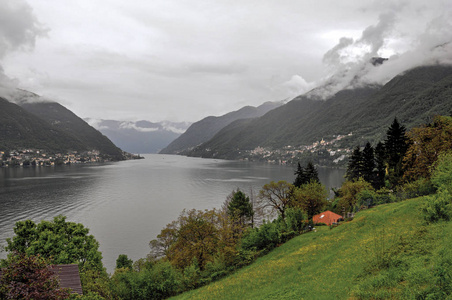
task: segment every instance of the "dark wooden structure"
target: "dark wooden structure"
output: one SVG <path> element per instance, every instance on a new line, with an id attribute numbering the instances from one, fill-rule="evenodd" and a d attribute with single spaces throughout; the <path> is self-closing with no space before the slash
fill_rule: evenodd
<path id="1" fill-rule="evenodd" d="M 79 271 L 79 266 L 76 264 L 63 264 L 61 265 L 54 265 L 50 266 L 51 269 L 58 278 L 61 288 L 68 288 L 72 289 L 72 293 L 76 293 L 83 296 Z"/>
<path id="2" fill-rule="evenodd" d="M 80 277 L 79 268 L 77 264 L 65 264 L 61 265 L 52 265 L 48 267 L 54 272 L 54 274 L 58 279 L 60 288 L 68 288 L 72 289 L 72 293 L 75 294 L 84 295 L 82 290 Z M 2 271 L 0 268 L 0 278 L 2 275 Z"/>

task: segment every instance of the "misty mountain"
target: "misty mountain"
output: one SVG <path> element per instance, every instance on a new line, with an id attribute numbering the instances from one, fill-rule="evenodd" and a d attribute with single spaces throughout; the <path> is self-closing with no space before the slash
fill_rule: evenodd
<path id="1" fill-rule="evenodd" d="M 217 133 L 213 138 L 192 150 L 188 155 L 206 157 L 212 157 L 234 159 L 242 157 L 245 150 L 251 150 L 259 146 L 277 149 L 290 145 L 295 146 L 307 145 L 322 139 L 331 139 L 336 135 L 353 134 L 341 141 L 341 147 L 350 148 L 356 145 L 363 145 L 368 141 L 375 143 L 384 138 L 386 130 L 395 117 L 408 128 L 427 122 L 436 114 L 449 114 L 452 110 L 452 66 L 443 66 L 437 65 L 420 67 L 407 71 L 395 77 L 383 86 L 369 85 L 358 88 L 342 90 L 324 101 L 310 97 L 309 93 L 295 98 L 286 104 L 271 111 L 260 118 L 244 121 L 237 121 L 230 124 Z"/>
<path id="2" fill-rule="evenodd" d="M 47 150 L 53 150 L 57 152 L 64 151 L 68 149 L 79 150 L 84 150 L 85 146 L 69 134 L 58 128 L 54 128 L 51 124 L 20 107 L 3 98 L 0 98 L 0 149 L 5 150 L 10 150 L 20 148 L 33 148 Z"/>
<path id="3" fill-rule="evenodd" d="M 137 122 L 109 120 L 99 120 L 87 119 L 85 120 L 110 139 L 119 147 L 127 152 L 139 154 L 148 153 L 157 153 L 186 131 L 190 123 L 182 122 L 160 122 L 156 123 L 142 120 Z"/>
<path id="4" fill-rule="evenodd" d="M 224 127 L 237 120 L 255 118 L 262 116 L 268 112 L 282 105 L 282 102 L 267 102 L 257 107 L 247 106 L 219 117 L 211 116 L 207 117 L 199 121 L 194 123 L 188 128 L 186 132 L 176 139 L 160 152 L 163 154 L 181 154 L 209 140 Z"/>
<path id="5" fill-rule="evenodd" d="M 26 148 L 41 149 L 53 152 L 67 152 L 68 150 L 81 151 L 87 151 L 95 149 L 115 160 L 123 159 L 123 154 L 122 150 L 115 146 L 110 140 L 62 105 L 55 102 L 51 102 L 45 101 L 38 96 L 32 93 L 24 91 L 19 91 L 14 94 L 14 104 L 3 98 L 0 98 L 0 143 L 0 149 L 9 149 Z"/>

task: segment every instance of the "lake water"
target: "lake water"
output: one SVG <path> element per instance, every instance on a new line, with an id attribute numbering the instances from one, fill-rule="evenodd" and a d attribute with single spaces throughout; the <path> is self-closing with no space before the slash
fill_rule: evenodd
<path id="1" fill-rule="evenodd" d="M 219 208 L 231 192 L 238 188 L 248 194 L 252 190 L 255 195 L 263 185 L 271 181 L 286 180 L 293 183 L 294 177 L 294 167 L 243 162 L 195 158 L 167 155 L 145 155 L 146 159 L 97 165 L 88 164 L 56 167 L 26 168 L 0 168 L 0 245 L 5 245 L 5 238 L 13 236 L 14 223 L 20 220 L 31 219 L 37 222 L 43 219 L 50 220 L 61 214 L 67 216 L 68 220 L 84 224 L 100 243 L 104 264 L 109 272 L 113 272 L 116 260 L 119 254 L 126 254 L 133 260 L 144 257 L 149 253 L 148 242 L 156 237 L 164 226 L 177 218 L 183 209 L 204 209 Z M 341 186 L 344 170 L 319 168 L 319 178 L 328 188 Z M 4 258 L 7 254 L 0 251 L 0 258 Z"/>

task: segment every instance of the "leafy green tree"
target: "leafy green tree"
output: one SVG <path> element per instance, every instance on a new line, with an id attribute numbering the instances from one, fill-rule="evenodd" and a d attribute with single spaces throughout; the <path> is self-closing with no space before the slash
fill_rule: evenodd
<path id="1" fill-rule="evenodd" d="M 337 205 L 337 210 L 336 212 L 340 213 L 343 208 L 348 212 L 352 212 L 355 208 L 358 203 L 358 194 L 364 190 L 368 190 L 373 191 L 372 185 L 361 178 L 356 181 L 345 181 L 339 190 L 339 199 Z"/>
<path id="2" fill-rule="evenodd" d="M 117 269 L 122 268 L 132 269 L 133 263 L 132 259 L 129 259 L 127 255 L 123 254 L 120 254 L 118 257 L 117 261 L 116 259 L 116 267 Z"/>
<path id="3" fill-rule="evenodd" d="M 158 258 L 167 256 L 169 252 L 170 247 L 174 244 L 177 238 L 178 226 L 177 220 L 172 222 L 173 223 L 168 224 L 165 228 L 161 230 L 161 234 L 157 235 L 157 239 L 151 240 L 149 244 L 151 250 L 151 254 L 154 258 Z"/>
<path id="4" fill-rule="evenodd" d="M 202 271 L 207 263 L 213 261 L 214 257 L 217 252 L 219 243 L 219 238 L 217 225 L 218 223 L 218 212 L 215 210 L 207 210 L 203 211 L 194 209 L 189 211 L 183 211 L 178 220 L 179 226 L 174 242 L 170 247 L 168 251 L 167 257 L 173 265 L 181 269 L 183 269 L 191 264 L 195 257 L 199 263 L 199 267 Z"/>
<path id="5" fill-rule="evenodd" d="M 327 198 L 328 194 L 326 188 L 321 184 L 313 180 L 310 183 L 302 185 L 301 187 L 294 189 L 294 193 L 293 200 L 290 207 L 297 207 L 304 211 L 308 216 L 309 220 L 313 216 L 322 211 L 326 207 L 327 203 Z"/>
<path id="6" fill-rule="evenodd" d="M 435 162 L 440 154 L 449 150 L 452 149 L 452 117 L 440 116 L 434 118 L 433 123 L 411 129 L 407 135 L 408 135 L 410 142 L 404 161 L 404 167 L 406 170 L 404 177 L 410 180 L 421 178 L 430 178 L 432 168 L 431 167 Z"/>
<path id="7" fill-rule="evenodd" d="M 58 279 L 57 279 L 49 266 L 49 262 L 41 256 L 27 255 L 23 253 L 19 253 L 15 251 L 8 258 L 5 262 L 6 266 L 2 270 L 2 274 L 0 277 L 0 299 L 34 299 L 38 300 L 51 299 L 68 299 L 70 294 L 70 289 L 64 289 L 59 287 Z"/>
<path id="8" fill-rule="evenodd" d="M 272 181 L 271 182 L 263 186 L 259 193 L 260 208 L 264 209 L 269 208 L 273 212 L 275 211 L 279 213 L 284 220 L 285 216 L 285 211 L 290 205 L 292 198 L 294 186 L 286 181 L 280 181 L 276 182 Z"/>
<path id="9" fill-rule="evenodd" d="M 40 255 L 51 260 L 52 264 L 65 264 L 78 263 L 81 269 L 103 270 L 102 260 L 102 256 L 99 250 L 99 244 L 95 239 L 93 235 L 89 235 L 89 229 L 78 223 L 70 222 L 66 222 L 66 217 L 62 216 L 58 216 L 51 221 L 42 221 L 37 224 L 30 220 L 20 221 L 15 224 L 14 230 L 15 236 L 11 239 L 7 239 L 6 251 L 15 251 L 29 255 Z"/>
<path id="10" fill-rule="evenodd" d="M 230 200 L 227 207 L 227 213 L 230 218 L 235 221 L 238 221 L 242 226 L 246 225 L 250 221 L 254 214 L 253 208 L 249 197 L 247 196 L 241 191 L 238 188 L 237 191 L 233 192 Z"/>

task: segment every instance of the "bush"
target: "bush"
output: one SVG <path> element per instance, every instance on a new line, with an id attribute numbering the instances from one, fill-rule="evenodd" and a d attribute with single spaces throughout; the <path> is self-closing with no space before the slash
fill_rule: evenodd
<path id="1" fill-rule="evenodd" d="M 113 276 L 111 288 L 114 297 L 122 299 L 163 299 L 176 294 L 182 290 L 182 285 L 180 273 L 168 262 L 159 262 L 149 269 L 145 269 L 140 272 L 131 271 L 130 269 L 118 269 Z"/>
<path id="2" fill-rule="evenodd" d="M 434 169 L 432 173 L 431 180 L 434 185 L 438 188 L 446 189 L 450 192 L 452 192 L 452 152 L 448 152 L 440 155 L 437 161 L 434 165 Z"/>
<path id="3" fill-rule="evenodd" d="M 397 197 L 388 189 L 386 188 L 380 188 L 376 193 L 376 203 L 374 204 L 378 205 L 388 203 L 393 203 L 398 201 Z"/>
<path id="4" fill-rule="evenodd" d="M 439 191 L 438 193 L 432 196 L 426 197 L 426 202 L 422 208 L 423 217 L 428 223 L 432 223 L 437 222 L 440 220 L 450 221 L 452 214 L 452 206 L 451 204 L 452 196 L 449 191 L 444 189 Z"/>
<path id="5" fill-rule="evenodd" d="M 258 250 L 256 251 L 265 250 L 270 250 L 276 247 L 280 242 L 280 234 L 277 228 L 277 223 L 275 222 L 270 223 L 264 222 L 259 228 L 253 229 L 245 233 L 245 234 L 241 241 L 241 247 L 246 250 Z"/>
<path id="6" fill-rule="evenodd" d="M 402 200 L 409 199 L 418 197 L 432 194 L 436 192 L 436 188 L 435 187 L 430 180 L 423 178 L 421 178 L 414 181 L 406 183 L 403 185 L 397 188 L 398 199 L 399 197 L 401 201 Z"/>

